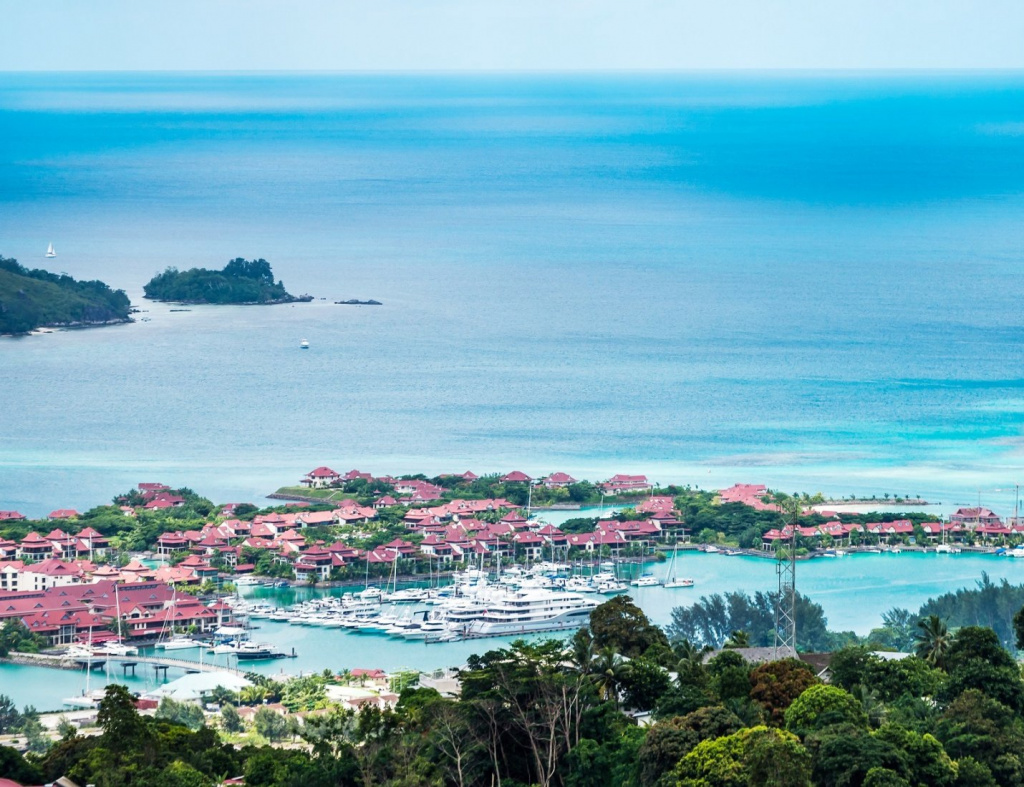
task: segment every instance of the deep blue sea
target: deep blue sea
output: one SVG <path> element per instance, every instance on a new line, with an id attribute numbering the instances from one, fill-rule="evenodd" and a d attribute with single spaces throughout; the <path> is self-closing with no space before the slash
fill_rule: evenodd
<path id="1" fill-rule="evenodd" d="M 128 326 L 0 340 L 0 506 L 31 514 L 95 504 L 142 480 L 189 486 L 218 500 L 253 500 L 320 464 L 375 472 L 561 470 L 589 478 L 624 471 L 704 486 L 759 481 L 795 492 L 919 494 L 946 504 L 983 502 L 1007 514 L 1022 475 L 1024 294 L 1024 74 L 653 76 L 298 76 L 4 74 L 0 76 L 0 254 L 126 289 L 148 320 Z M 268 307 L 195 307 L 184 313 L 141 300 L 143 283 L 168 265 L 220 267 L 234 256 L 266 257 L 291 291 L 316 295 L 312 304 Z M 342 298 L 377 298 L 376 309 L 333 305 Z M 43 259 L 50 241 L 60 256 Z"/>

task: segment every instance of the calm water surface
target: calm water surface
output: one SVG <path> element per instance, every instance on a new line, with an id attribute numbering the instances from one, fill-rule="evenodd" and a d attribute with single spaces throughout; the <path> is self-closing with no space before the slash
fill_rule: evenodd
<path id="1" fill-rule="evenodd" d="M 579 476 L 631 471 L 708 486 L 760 480 L 792 490 L 918 494 L 950 504 L 982 501 L 1008 511 L 1020 469 L 1024 382 L 1020 372 L 1024 162 L 1024 78 L 1018 75 L 658 77 L 412 77 L 0 74 L 0 253 L 40 267 L 48 241 L 58 249 L 57 268 L 79 277 L 99 277 L 127 290 L 151 321 L 118 328 L 0 341 L 0 506 L 34 514 L 95 504 L 144 479 L 187 484 L 217 499 L 254 499 L 322 463 L 379 472 L 523 469 L 536 474 L 562 468 Z M 201 308 L 179 314 L 139 300 L 142 283 L 165 266 L 220 266 L 236 255 L 267 257 L 290 289 L 327 299 L 297 306 Z M 334 299 L 381 299 L 378 309 L 334 306 Z"/>

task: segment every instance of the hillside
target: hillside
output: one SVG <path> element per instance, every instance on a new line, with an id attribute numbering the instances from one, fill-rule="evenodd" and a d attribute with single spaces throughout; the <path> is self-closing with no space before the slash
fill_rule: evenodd
<path id="1" fill-rule="evenodd" d="M 23 267 L 15 260 L 0 257 L 0 333 L 24 333 L 40 327 L 62 327 L 96 325 L 128 322 L 131 303 L 123 291 L 113 290 L 102 281 L 78 281 L 69 276 L 51 273 L 40 269 L 30 270 Z"/>
<path id="2" fill-rule="evenodd" d="M 154 300 L 201 304 L 273 304 L 312 300 L 311 296 L 296 297 L 289 294 L 281 281 L 275 282 L 270 264 L 264 259 L 249 261 L 242 258 L 237 258 L 229 262 L 222 271 L 196 268 L 183 271 L 170 267 L 150 280 L 144 287 L 145 297 Z"/>

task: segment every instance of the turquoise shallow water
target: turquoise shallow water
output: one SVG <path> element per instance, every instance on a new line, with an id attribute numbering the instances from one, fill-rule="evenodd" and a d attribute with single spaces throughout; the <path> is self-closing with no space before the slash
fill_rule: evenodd
<path id="1" fill-rule="evenodd" d="M 946 555 L 904 553 L 899 555 L 856 555 L 834 560 L 820 559 L 798 563 L 797 587 L 823 606 L 832 630 L 853 630 L 862 635 L 881 624 L 881 614 L 896 605 L 916 612 L 927 599 L 960 587 L 972 587 L 986 571 L 995 582 L 1005 578 L 1016 585 L 1024 582 L 1024 562 L 1015 559 L 970 554 Z M 508 641 L 501 638 L 429 645 L 386 637 L 260 620 L 252 638 L 289 650 L 294 647 L 299 658 L 251 664 L 253 669 L 267 674 L 361 667 L 392 669 L 407 667 L 426 670 L 462 665 L 470 654 L 504 645 Z M 668 624 L 673 606 L 687 606 L 702 595 L 738 590 L 751 593 L 777 587 L 773 561 L 752 558 L 680 552 L 677 564 L 679 575 L 695 578 L 693 589 L 631 588 L 631 594 L 655 623 Z M 55 700 L 82 692 L 84 676 L 76 673 L 0 664 L 0 692 L 10 695 L 20 704 L 32 703 L 41 708 L 53 708 Z M 286 605 L 317 591 L 256 589 L 254 594 Z M 133 689 L 144 690 L 157 685 L 141 666 L 138 679 L 130 682 Z M 174 657 L 198 659 L 198 651 L 178 651 Z M 652 570 L 662 577 L 669 567 L 661 563 Z M 93 687 L 102 683 L 103 675 L 98 673 L 93 677 Z"/>
<path id="2" fill-rule="evenodd" d="M 382 472 L 522 469 L 537 474 L 562 468 L 578 476 L 633 472 L 712 487 L 750 480 L 808 492 L 920 494 L 947 503 L 983 502 L 1008 512 L 1019 473 L 1024 390 L 1020 369 L 1024 76 L 929 76 L 422 77 L 0 74 L 0 252 L 36 266 L 52 240 L 58 269 L 122 286 L 137 300 L 144 281 L 169 264 L 219 266 L 235 255 L 267 257 L 290 289 L 328 299 L 291 308 L 198 308 L 180 314 L 142 302 L 149 323 L 0 342 L 0 506 L 33 514 L 94 504 L 143 479 L 186 484 L 220 500 L 256 498 L 322 463 Z M 379 309 L 334 306 L 331 301 L 350 297 L 382 299 Z"/>

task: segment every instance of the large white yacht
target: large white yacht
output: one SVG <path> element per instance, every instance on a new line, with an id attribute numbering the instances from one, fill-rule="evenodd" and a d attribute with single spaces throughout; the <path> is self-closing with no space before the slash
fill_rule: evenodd
<path id="1" fill-rule="evenodd" d="M 465 632 L 466 637 L 498 636 L 575 629 L 588 624 L 590 613 L 599 603 L 596 599 L 591 599 L 578 594 L 560 591 L 527 590 L 488 601 L 486 608 L 481 611 L 476 619 L 466 623 Z"/>

